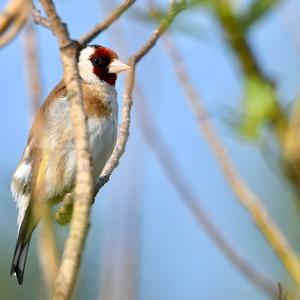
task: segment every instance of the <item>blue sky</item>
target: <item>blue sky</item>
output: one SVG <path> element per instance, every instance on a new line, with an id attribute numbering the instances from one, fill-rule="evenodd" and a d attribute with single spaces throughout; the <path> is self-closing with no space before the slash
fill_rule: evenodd
<path id="1" fill-rule="evenodd" d="M 92 213 L 92 224 L 83 260 L 77 299 L 80 299 L 81 292 L 93 299 L 99 294 L 100 277 L 104 277 L 103 272 L 108 245 L 120 243 L 125 235 L 130 240 L 138 236 L 138 254 L 136 263 L 138 272 L 138 299 L 143 300 L 249 299 L 264 300 L 268 298 L 245 279 L 225 257 L 195 221 L 176 193 L 151 150 L 144 141 L 136 118 L 137 111 L 134 107 L 131 132 L 127 150 L 111 180 L 98 197 Z M 185 176 L 209 214 L 231 242 L 255 266 L 274 280 L 290 284 L 289 278 L 247 213 L 238 203 L 221 175 L 209 149 L 198 132 L 194 117 L 186 103 L 183 93 L 174 75 L 168 58 L 160 42 L 138 66 L 137 81 L 143 92 L 161 132 L 173 150 Z M 300 226 L 293 193 L 288 189 L 279 174 L 274 173 L 262 156 L 258 145 L 238 138 L 221 119 L 224 107 L 239 108 L 243 91 L 242 73 L 233 54 L 226 44 L 220 28 L 211 14 L 206 10 L 184 13 L 179 18 L 194 25 L 198 32 L 193 36 L 175 33 L 176 42 L 183 53 L 192 79 L 200 92 L 217 127 L 241 173 L 250 185 L 263 199 L 270 212 L 286 234 L 294 247 L 299 250 L 299 233 L 293 229 Z M 11 300 L 23 291 L 7 276 L 16 233 L 16 211 L 9 192 L 10 178 L 24 148 L 29 128 L 29 114 L 24 65 L 22 33 L 12 44 L 0 50 L 0 75 L 2 106 L 0 113 L 1 156 L 0 163 L 0 214 L 2 222 L 0 229 L 2 255 L 0 269 L 0 285 L 6 285 Z M 298 95 L 300 79 L 299 12 L 299 1 L 287 0 L 277 9 L 268 15 L 251 30 L 249 40 L 264 71 L 278 82 L 278 95 L 287 106 Z M 136 51 L 151 33 L 153 26 L 136 21 L 129 13 L 121 22 L 121 26 L 107 31 L 92 42 L 112 47 L 126 61 L 125 46 L 131 54 Z M 78 2 L 56 0 L 59 13 L 69 26 L 72 37 L 76 38 L 85 32 L 105 15 L 105 6 L 98 1 Z M 39 44 L 43 90 L 45 97 L 61 77 L 61 70 L 56 41 L 51 32 L 38 27 Z M 31 274 L 25 281 L 25 297 L 29 299 L 39 299 L 38 293 L 28 288 L 40 277 L 34 242 L 28 260 L 27 273 Z M 118 43 L 112 34 L 121 29 L 126 41 L 126 45 Z M 121 102 L 124 75 L 118 78 L 118 88 Z M 57 226 L 61 243 L 68 230 Z M 124 211 L 138 220 L 129 226 Z M 135 7 L 143 8 L 144 3 L 139 0 Z M 0 0 L 0 8 L 6 1 Z M 134 213 L 129 209 L 135 207 Z M 116 267 L 123 268 L 121 263 Z M 86 276 L 93 274 L 92 279 Z"/>

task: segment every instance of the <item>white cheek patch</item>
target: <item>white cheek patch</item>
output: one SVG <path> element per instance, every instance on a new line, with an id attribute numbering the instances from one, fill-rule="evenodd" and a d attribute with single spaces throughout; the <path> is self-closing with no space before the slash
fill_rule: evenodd
<path id="1" fill-rule="evenodd" d="M 99 83 L 100 79 L 93 73 L 93 66 L 90 60 L 91 55 L 94 53 L 94 48 L 90 47 L 87 47 L 81 51 L 79 58 L 78 66 L 80 75 L 83 80 L 89 83 Z"/>

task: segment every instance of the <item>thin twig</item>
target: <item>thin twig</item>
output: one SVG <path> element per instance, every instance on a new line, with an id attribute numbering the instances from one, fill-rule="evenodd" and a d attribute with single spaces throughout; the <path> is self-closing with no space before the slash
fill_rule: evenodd
<path id="1" fill-rule="evenodd" d="M 134 85 L 135 68 L 139 61 L 153 48 L 157 41 L 167 30 L 177 15 L 184 9 L 185 5 L 185 0 L 174 3 L 176 4 L 170 6 L 169 12 L 166 17 L 159 25 L 154 31 L 153 33 L 143 46 L 133 55 L 129 58 L 129 62 L 131 66 L 131 69 L 128 73 L 125 84 L 125 92 L 123 97 L 122 118 L 122 122 L 119 127 L 119 132 L 117 142 L 112 155 L 109 160 L 106 164 L 96 185 L 95 192 L 96 194 L 102 186 L 109 181 L 109 179 L 113 171 L 118 165 L 121 157 L 125 150 L 126 145 L 129 134 L 130 120 L 130 114 L 132 103 L 132 93 Z"/>
<path id="2" fill-rule="evenodd" d="M 113 23 L 125 12 L 137 1 L 135 0 L 125 0 L 118 6 L 102 21 L 96 25 L 89 31 L 81 37 L 78 41 L 83 46 L 87 44 L 92 40 L 98 35 L 105 30 Z"/>
<path id="3" fill-rule="evenodd" d="M 43 272 L 44 280 L 45 280 L 48 292 L 48 297 L 50 297 L 52 292 L 55 281 L 58 271 L 59 264 L 58 255 L 58 250 L 56 242 L 55 235 L 51 213 L 48 213 L 43 220 L 41 225 L 42 225 L 38 238 L 38 256 L 41 268 Z"/>
<path id="4" fill-rule="evenodd" d="M 93 180 L 91 174 L 91 168 L 86 118 L 83 108 L 81 87 L 79 83 L 79 77 L 76 56 L 78 49 L 78 44 L 71 41 L 69 35 L 66 25 L 62 23 L 61 19 L 58 16 L 52 0 L 41 0 L 41 3 L 47 15 L 51 25 L 52 30 L 57 37 L 60 48 L 61 59 L 64 67 L 64 79 L 67 90 L 67 96 L 70 102 L 71 116 L 76 152 L 76 179 L 74 193 L 74 202 L 73 215 L 70 228 L 70 233 L 66 243 L 62 260 L 56 281 L 53 299 L 57 300 L 62 299 L 70 299 L 75 285 L 81 258 L 89 224 L 89 216 L 93 193 Z"/>
<path id="5" fill-rule="evenodd" d="M 206 213 L 204 208 L 201 205 L 201 200 L 195 194 L 189 183 L 185 178 L 181 167 L 174 156 L 172 149 L 167 144 L 155 123 L 155 118 L 151 112 L 151 109 L 147 106 L 144 95 L 138 89 L 138 96 L 139 100 L 136 106 L 138 110 L 138 120 L 147 143 L 151 148 L 159 161 L 164 171 L 171 182 L 175 190 L 196 220 L 202 227 L 217 246 L 237 269 L 256 286 L 269 295 L 274 299 L 277 295 L 276 285 L 268 278 L 253 267 L 231 244 L 225 236 Z"/>
<path id="6" fill-rule="evenodd" d="M 75 58 L 75 54 L 78 49 L 79 44 L 70 41 L 66 25 L 62 23 L 56 12 L 55 8 L 51 0 L 40 0 L 48 17 L 53 31 L 58 39 L 61 50 L 61 55 L 64 68 L 64 77 L 68 93 L 68 97 L 71 101 L 71 111 L 77 154 L 77 170 L 76 177 L 75 198 L 69 238 L 66 244 L 62 262 L 56 282 L 56 285 L 53 299 L 70 299 L 75 283 L 82 254 L 84 241 L 87 233 L 90 207 L 92 200 L 92 188 L 90 172 L 90 164 L 88 154 L 88 148 L 86 127 L 84 121 L 84 114 L 82 110 L 82 96 L 78 80 L 78 72 Z M 105 177 L 109 177 L 112 172 L 118 164 L 120 158 L 124 152 L 129 133 L 130 119 L 130 112 L 132 104 L 132 94 L 134 83 L 135 67 L 139 60 L 148 53 L 158 39 L 167 29 L 175 17 L 182 9 L 177 10 L 172 6 L 167 19 L 161 23 L 145 45 L 137 54 L 129 58 L 129 62 L 132 67 L 128 74 L 126 81 L 123 102 L 122 124 L 120 125 L 117 143 L 112 156 L 105 168 Z M 81 116 L 81 120 L 76 120 L 76 113 Z M 79 145 L 78 140 L 82 141 Z M 82 164 L 83 160 L 86 163 Z"/>
<path id="7" fill-rule="evenodd" d="M 16 36 L 25 24 L 28 18 L 29 14 L 29 0 L 13 0 L 8 3 L 5 10 L 0 13 L 0 48 L 12 41 Z"/>
<path id="8" fill-rule="evenodd" d="M 166 48 L 171 59 L 179 82 L 184 90 L 187 99 L 197 119 L 199 128 L 211 149 L 225 178 L 228 182 L 237 199 L 250 213 L 255 223 L 280 259 L 288 272 L 300 287 L 300 264 L 299 257 L 289 244 L 284 235 L 269 215 L 258 196 L 254 193 L 242 178 L 236 168 L 217 132 L 213 124 L 210 120 L 203 102 L 196 89 L 192 83 L 186 69 L 179 52 L 169 38 L 166 42 Z"/>
<path id="9" fill-rule="evenodd" d="M 35 114 L 40 106 L 42 90 L 41 85 L 41 77 L 39 65 L 38 61 L 39 59 L 36 34 L 35 29 L 30 21 L 25 27 L 24 36 L 24 42 L 25 66 L 25 70 L 26 70 L 25 74 L 26 80 L 28 84 L 28 89 L 30 96 L 30 114 L 32 119 Z"/>
<path id="10" fill-rule="evenodd" d="M 25 72 L 26 81 L 28 82 L 28 88 L 31 100 L 30 103 L 30 115 L 32 120 L 40 105 L 42 89 L 41 78 L 38 61 L 39 61 L 36 32 L 30 21 L 25 27 L 24 36 Z M 48 294 L 50 297 L 58 269 L 58 252 L 55 237 L 53 226 L 53 221 L 49 213 L 43 221 L 38 240 L 38 255 L 41 269 L 47 286 Z"/>
<path id="11" fill-rule="evenodd" d="M 137 52 L 134 57 L 134 58 L 137 64 L 142 57 L 144 57 L 146 53 L 148 53 L 151 48 L 153 48 L 159 38 L 164 34 L 171 24 L 176 16 L 183 10 L 186 8 L 186 1 L 179 1 L 177 2 L 175 1 L 171 3 L 169 11 L 167 15 L 156 30 L 154 32 L 150 39 L 148 41 L 141 50 Z"/>
<path id="12" fill-rule="evenodd" d="M 33 2 L 31 2 L 30 7 L 32 19 L 33 19 L 34 23 L 42 26 L 46 28 L 51 30 L 51 26 L 50 22 L 47 18 L 42 16 L 40 11 L 35 7 Z"/>
<path id="13" fill-rule="evenodd" d="M 125 12 L 133 5 L 136 0 L 125 0 L 118 6 L 101 22 L 96 25 L 92 29 L 77 40 L 77 43 L 83 46 L 88 43 L 98 35 L 105 30 L 116 21 Z M 65 224 L 67 223 L 72 212 L 73 207 L 70 203 L 70 198 L 72 197 L 69 193 L 66 197 L 66 201 L 63 201 L 67 204 L 63 204 L 56 215 L 56 220 L 61 224 Z M 106 184 L 109 180 L 111 174 L 118 163 L 118 157 L 112 162 L 110 163 L 110 167 L 106 169 L 107 171 L 98 179 L 94 194 L 94 198 L 96 196 L 100 188 Z M 34 22 L 51 30 L 52 30 L 50 23 L 48 19 L 42 16 L 40 11 L 36 9 L 32 3 L 31 11 Z M 122 154 L 118 152 L 115 154 L 120 158 Z M 125 143 L 124 139 L 122 139 L 122 143 Z M 125 123 L 123 127 L 125 129 Z M 117 146 L 119 143 L 117 141 Z M 121 146 L 117 148 L 122 148 Z"/>
<path id="14" fill-rule="evenodd" d="M 250 264 L 245 257 L 240 254 L 225 236 L 223 232 L 219 228 L 206 213 L 199 198 L 194 193 L 188 182 L 182 174 L 183 173 L 173 154 L 172 150 L 161 135 L 157 126 L 155 126 L 155 119 L 150 109 L 147 105 L 145 97 L 138 85 L 136 83 L 137 98 L 136 105 L 138 112 L 138 119 L 145 138 L 151 148 L 157 156 L 164 171 L 174 185 L 174 189 L 178 194 L 181 200 L 186 204 L 192 215 L 216 245 L 235 267 L 248 279 L 256 286 L 266 293 L 272 298 L 277 300 L 277 293 L 276 286 L 271 280 L 254 268 Z M 115 29 L 112 36 L 121 46 L 127 48 L 126 41 L 124 38 L 120 24 Z M 106 273 L 111 273 L 111 268 L 107 268 L 103 270 L 105 278 L 110 278 Z M 176 171 L 172 171 L 169 166 L 173 166 Z M 103 292 L 101 288 L 101 296 L 106 291 L 105 287 Z M 194 203 L 194 205 L 189 205 L 189 203 Z M 196 210 L 193 209 L 196 204 Z M 155 8 L 153 4 L 151 8 Z M 176 177 L 174 181 L 172 177 Z M 179 188 L 183 185 L 183 189 Z M 184 197 L 188 194 L 188 198 Z"/>

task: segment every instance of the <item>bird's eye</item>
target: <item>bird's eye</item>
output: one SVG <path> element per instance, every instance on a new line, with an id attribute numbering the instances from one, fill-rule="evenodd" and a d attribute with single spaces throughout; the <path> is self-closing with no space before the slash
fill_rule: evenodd
<path id="1" fill-rule="evenodd" d="M 104 67 L 108 66 L 109 62 L 109 59 L 108 59 L 104 57 L 95 57 L 91 59 L 91 62 L 93 66 L 97 66 Z"/>
<path id="2" fill-rule="evenodd" d="M 91 61 L 94 67 L 95 66 L 99 66 L 101 62 L 101 58 L 99 57 L 94 57 L 96 58 L 92 58 Z"/>

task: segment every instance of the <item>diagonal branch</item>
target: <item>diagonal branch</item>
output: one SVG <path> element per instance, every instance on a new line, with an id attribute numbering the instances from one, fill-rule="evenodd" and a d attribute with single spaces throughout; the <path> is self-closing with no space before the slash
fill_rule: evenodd
<path id="1" fill-rule="evenodd" d="M 68 98 L 70 102 L 71 116 L 76 153 L 76 179 L 74 193 L 74 202 L 73 217 L 71 222 L 69 238 L 66 242 L 62 261 L 55 284 L 55 289 L 53 299 L 70 299 L 72 294 L 77 276 L 81 258 L 89 224 L 89 216 L 93 193 L 93 182 L 91 174 L 91 168 L 86 118 L 83 108 L 81 87 L 79 83 L 79 77 L 76 56 L 78 49 L 78 44 L 70 40 L 69 34 L 66 26 L 58 16 L 52 0 L 41 0 L 41 3 L 48 17 L 52 30 L 57 37 L 60 48 L 61 59 L 64 67 L 64 80 L 66 85 Z"/>
<path id="2" fill-rule="evenodd" d="M 40 105 L 42 90 L 41 76 L 39 66 L 39 57 L 36 32 L 31 21 L 25 26 L 24 35 L 24 45 L 25 67 L 25 76 L 27 80 L 28 90 L 31 99 L 30 104 L 30 115 L 32 120 Z M 41 230 L 39 233 L 38 244 L 38 255 L 40 266 L 47 288 L 47 294 L 50 296 L 52 292 L 54 281 L 57 274 L 59 264 L 58 257 L 58 251 L 55 238 L 55 234 L 53 226 L 53 220 L 51 217 L 51 213 L 48 213 L 43 220 Z"/>
<path id="3" fill-rule="evenodd" d="M 137 103 L 138 115 L 138 119 L 144 138 L 158 159 L 160 164 L 174 188 L 176 192 L 187 207 L 191 214 L 205 231 L 216 245 L 236 268 L 250 281 L 271 297 L 272 299 L 276 298 L 277 292 L 276 285 L 268 278 L 253 267 L 233 246 L 221 231 L 214 223 L 207 214 L 201 204 L 201 202 L 194 192 L 189 183 L 184 177 L 182 169 L 175 158 L 172 150 L 168 145 L 160 133 L 159 128 L 155 126 L 154 117 L 146 103 L 144 95 L 143 96 L 139 90 L 139 100 Z"/>
<path id="4" fill-rule="evenodd" d="M 74 41 L 70 40 L 66 25 L 61 21 L 51 0 L 40 0 L 49 20 L 52 30 L 58 39 L 64 70 L 64 78 L 67 89 L 69 99 L 71 103 L 71 114 L 76 147 L 77 159 L 76 184 L 74 194 L 75 198 L 69 238 L 66 243 L 63 258 L 57 278 L 53 300 L 70 299 L 75 283 L 83 250 L 84 243 L 88 228 L 90 207 L 93 199 L 92 180 L 90 170 L 90 164 L 85 116 L 82 107 L 82 95 L 79 83 L 78 71 L 75 56 L 80 45 Z M 137 64 L 151 49 L 159 38 L 168 28 L 178 13 L 183 9 L 184 6 L 177 3 L 170 6 L 170 12 L 167 17 L 158 27 L 153 34 L 141 49 L 134 55 L 129 58 L 129 62 L 132 67 L 128 74 L 126 79 L 122 113 L 122 122 L 119 129 L 117 144 L 111 157 L 104 169 L 104 176 L 105 180 L 98 183 L 96 191 L 106 182 L 108 181 L 111 174 L 118 164 L 121 156 L 124 153 L 129 134 L 130 120 L 130 114 L 132 103 L 132 93 L 134 85 L 135 68 Z M 185 1 L 178 2 L 182 4 L 186 2 Z"/>
<path id="5" fill-rule="evenodd" d="M 33 22 L 29 22 L 25 27 L 24 34 L 24 49 L 26 78 L 28 87 L 28 91 L 30 96 L 30 116 L 32 120 L 40 105 L 42 92 L 41 77 L 39 65 L 39 57 L 37 41 L 37 35 L 32 23 Z"/>
<path id="6" fill-rule="evenodd" d="M 134 84 L 135 69 L 140 60 L 152 49 L 158 40 L 168 29 L 171 24 L 175 18 L 185 7 L 185 1 L 184 0 L 177 2 L 170 5 L 169 11 L 166 17 L 158 26 L 154 31 L 150 37 L 142 47 L 133 55 L 129 58 L 129 62 L 132 68 L 128 73 L 125 84 L 125 92 L 123 98 L 122 118 L 122 122 L 119 128 L 119 133 L 116 145 L 112 155 L 103 170 L 101 176 L 98 181 L 96 185 L 95 193 L 97 194 L 100 188 L 108 182 L 111 175 L 113 171 L 118 165 L 121 157 L 125 150 L 126 145 L 129 134 L 130 120 L 130 114 L 132 103 L 132 95 Z"/>
<path id="7" fill-rule="evenodd" d="M 0 14 L 0 48 L 12 41 L 20 31 L 25 24 L 28 18 L 29 14 L 29 0 L 11 0 L 5 8 Z"/>
<path id="8" fill-rule="evenodd" d="M 219 249 L 234 266 L 238 270 L 251 282 L 271 297 L 277 299 L 277 291 L 274 283 L 267 277 L 251 266 L 246 257 L 236 250 L 229 240 L 225 235 L 213 221 L 202 206 L 199 198 L 195 193 L 184 176 L 182 170 L 176 160 L 171 149 L 161 135 L 159 129 L 155 124 L 155 119 L 146 101 L 145 96 L 142 92 L 137 83 L 135 89 L 137 93 L 137 99 L 136 104 L 138 121 L 145 139 L 157 157 L 163 169 L 170 180 L 179 196 L 189 210 L 191 214 L 205 231 Z M 111 36 L 121 45 L 126 48 L 126 41 L 122 33 L 122 29 L 118 23 Z"/>
<path id="9" fill-rule="evenodd" d="M 81 37 L 79 38 L 77 42 L 81 45 L 83 46 L 89 43 L 101 33 L 104 31 L 122 16 L 136 1 L 137 0 L 124 0 L 121 4 L 114 9 L 109 15 L 104 18 L 104 20 L 97 24 L 91 29 Z M 48 29 L 52 30 L 51 27 L 49 20 L 46 17 L 42 16 L 41 12 L 35 7 L 33 3 L 31 3 L 31 14 L 33 19 L 35 23 L 40 25 Z"/>
<path id="10" fill-rule="evenodd" d="M 32 19 L 33 19 L 34 23 L 42 26 L 46 28 L 51 30 L 51 26 L 50 22 L 47 18 L 42 16 L 40 11 L 35 7 L 33 2 L 31 2 L 30 7 Z"/>
<path id="11" fill-rule="evenodd" d="M 184 90 L 187 99 L 197 119 L 199 128 L 211 149 L 225 178 L 229 184 L 237 199 L 249 212 L 252 216 L 253 220 L 275 252 L 285 267 L 288 272 L 300 287 L 300 261 L 298 256 L 289 244 L 284 235 L 274 222 L 259 198 L 250 188 L 242 178 L 238 172 L 234 164 L 218 134 L 213 124 L 210 120 L 202 100 L 192 82 L 191 81 L 181 57 L 180 53 L 170 39 L 166 40 L 166 48 L 171 59 L 179 82 Z"/>
<path id="12" fill-rule="evenodd" d="M 116 21 L 120 18 L 120 16 L 130 8 L 136 1 L 137 0 L 125 0 L 110 13 L 103 21 L 99 23 L 93 28 L 81 37 L 78 41 L 81 45 L 86 45 L 98 35 L 105 30 Z"/>

